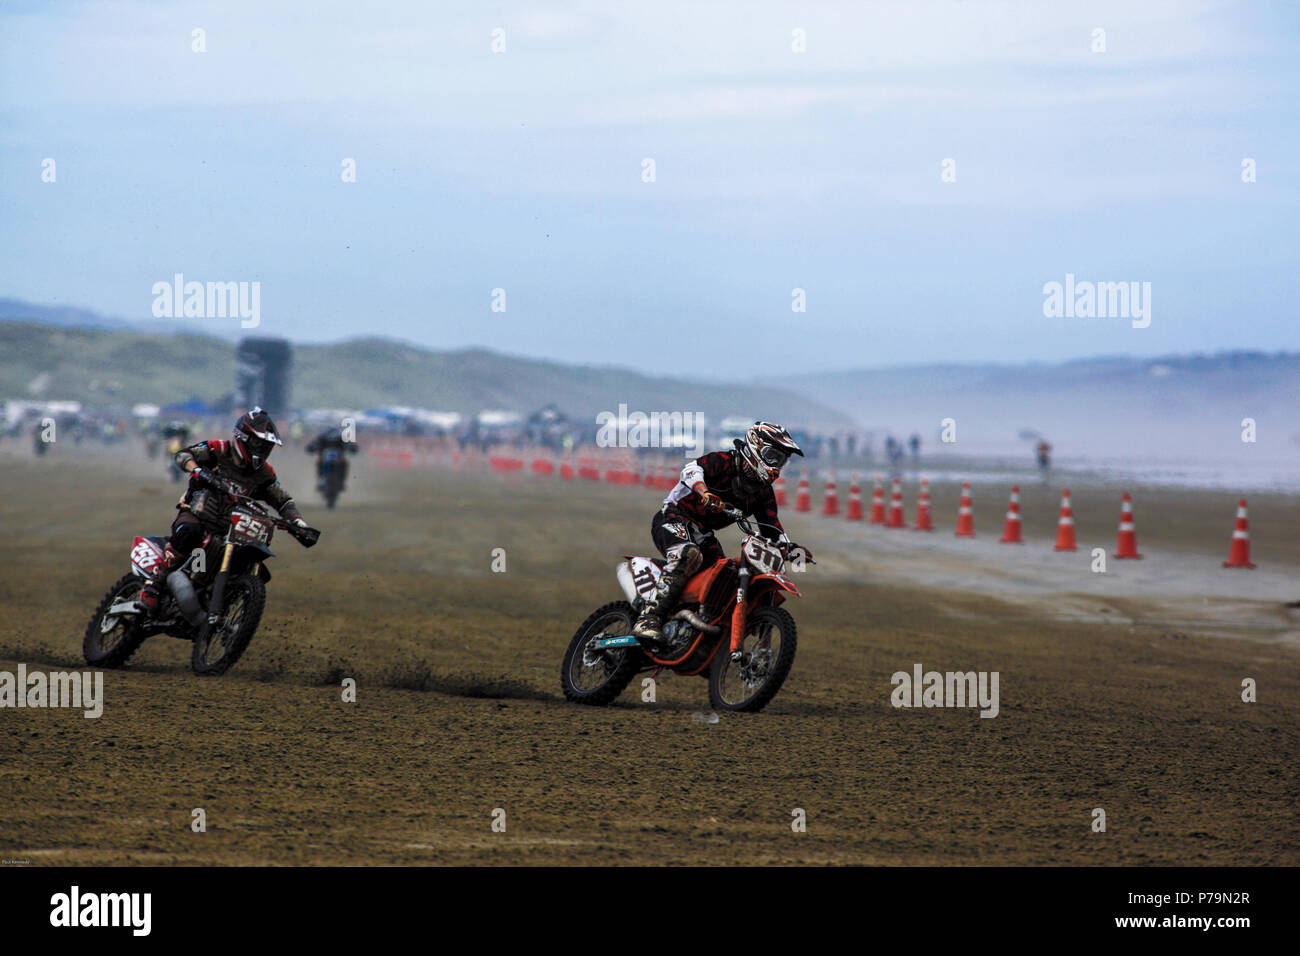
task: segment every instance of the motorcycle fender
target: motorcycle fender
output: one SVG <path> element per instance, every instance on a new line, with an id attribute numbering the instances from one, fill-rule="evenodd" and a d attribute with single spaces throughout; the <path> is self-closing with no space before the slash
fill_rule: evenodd
<path id="1" fill-rule="evenodd" d="M 264 545 L 249 543 L 244 542 L 239 545 L 241 551 L 247 550 L 255 552 L 265 557 L 274 557 L 273 553 Z M 256 560 L 261 560 L 261 557 Z"/>
<path id="2" fill-rule="evenodd" d="M 791 580 L 783 575 L 775 573 L 769 573 L 755 575 L 753 579 L 754 584 L 751 584 L 751 593 L 756 582 L 768 580 L 771 581 L 778 587 L 793 594 L 798 597 L 802 596 Z"/>
<path id="3" fill-rule="evenodd" d="M 264 559 L 274 555 L 266 546 L 256 544 L 241 542 L 232 556 L 232 560 L 228 570 L 233 575 L 249 573 L 262 577 L 263 582 L 269 580 L 269 573 L 264 568 Z"/>

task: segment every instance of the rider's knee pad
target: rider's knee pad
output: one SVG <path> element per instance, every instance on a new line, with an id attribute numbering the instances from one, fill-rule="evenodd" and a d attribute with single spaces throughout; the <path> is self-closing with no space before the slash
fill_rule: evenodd
<path id="1" fill-rule="evenodd" d="M 688 575 L 694 574 L 699 568 L 702 562 L 702 553 L 699 547 L 693 543 L 688 542 L 671 549 L 668 555 L 668 570 L 679 570 Z"/>
<path id="2" fill-rule="evenodd" d="M 203 528 L 198 521 L 178 523 L 168 543 L 179 553 L 188 553 L 201 544 L 204 536 Z"/>

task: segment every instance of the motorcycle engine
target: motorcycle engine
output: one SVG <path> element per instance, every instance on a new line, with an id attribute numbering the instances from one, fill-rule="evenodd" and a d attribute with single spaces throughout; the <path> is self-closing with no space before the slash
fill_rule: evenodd
<path id="1" fill-rule="evenodd" d="M 672 652 L 684 651 L 695 638 L 698 632 L 689 622 L 678 619 L 671 619 L 663 627 L 661 633 L 664 640 L 668 645 Z"/>

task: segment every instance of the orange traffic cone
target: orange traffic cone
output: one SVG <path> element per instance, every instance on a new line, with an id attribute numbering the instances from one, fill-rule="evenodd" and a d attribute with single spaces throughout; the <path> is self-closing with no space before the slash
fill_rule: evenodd
<path id="1" fill-rule="evenodd" d="M 1019 491 L 1018 486 L 1013 486 L 1010 496 L 1008 511 L 1006 515 L 1003 537 L 999 541 L 1003 543 L 1024 543 L 1021 534 L 1021 522 L 1019 510 Z"/>
<path id="2" fill-rule="evenodd" d="M 796 512 L 808 512 L 811 510 L 810 497 L 810 488 L 806 470 L 801 475 L 797 488 L 797 492 L 795 508 Z"/>
<path id="3" fill-rule="evenodd" d="M 783 507 L 787 504 L 787 499 L 785 487 L 785 481 L 783 476 L 778 476 L 775 482 L 774 489 L 776 503 L 779 507 Z"/>
<path id="4" fill-rule="evenodd" d="M 875 477 L 872 504 L 869 520 L 873 524 L 885 524 L 885 513 L 883 483 L 883 476 L 878 473 Z"/>
<path id="5" fill-rule="evenodd" d="M 922 478 L 918 500 L 917 520 L 912 530 L 923 531 L 933 531 L 930 507 L 929 478 Z"/>
<path id="6" fill-rule="evenodd" d="M 822 512 L 823 516 L 837 516 L 840 512 L 838 500 L 837 488 L 834 471 L 831 469 L 828 476 L 825 495 Z"/>
<path id="7" fill-rule="evenodd" d="M 1256 565 L 1250 561 L 1249 531 L 1246 500 L 1242 497 L 1238 503 L 1236 520 L 1231 542 L 1229 559 L 1223 563 L 1223 567 L 1254 569 Z"/>
<path id="8" fill-rule="evenodd" d="M 1069 489 L 1063 489 L 1056 542 L 1054 548 L 1056 552 L 1067 551 L 1072 552 L 1077 551 L 1074 522 Z"/>
<path id="9" fill-rule="evenodd" d="M 974 537 L 975 533 L 973 522 L 973 513 L 969 482 L 963 482 L 959 508 L 959 514 L 955 536 Z"/>
<path id="10" fill-rule="evenodd" d="M 864 519 L 858 476 L 855 471 L 852 475 L 846 516 L 846 520 L 853 521 L 860 521 Z"/>
<path id="11" fill-rule="evenodd" d="M 1119 558 L 1140 559 L 1144 556 L 1137 552 L 1135 527 L 1132 515 L 1132 499 L 1130 494 L 1126 492 L 1123 496 L 1122 510 L 1118 533 L 1117 548 L 1113 556 Z"/>
<path id="12" fill-rule="evenodd" d="M 894 477 L 892 481 L 892 492 L 888 519 L 885 526 L 889 528 L 905 528 L 905 523 L 900 478 Z"/>

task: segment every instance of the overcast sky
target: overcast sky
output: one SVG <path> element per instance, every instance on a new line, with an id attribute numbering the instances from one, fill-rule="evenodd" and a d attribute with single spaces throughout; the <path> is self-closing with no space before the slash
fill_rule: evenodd
<path id="1" fill-rule="evenodd" d="M 260 281 L 262 333 L 315 342 L 378 333 L 437 347 L 485 346 L 517 354 L 730 377 L 930 361 L 1059 360 L 1089 355 L 1299 348 L 1300 3 L 1193 0 L 788 3 L 690 0 L 648 3 L 66 2 L 3 2 L 0 14 L 0 294 L 150 321 L 156 281 Z M 1081 280 L 1151 282 L 1151 325 L 1137 330 L 1123 318 L 1046 318 L 1042 286 L 1070 274 Z M 236 319 L 176 319 L 193 331 Z M 791 312 L 792 289 L 806 289 L 807 312 Z M 505 288 L 506 312 L 492 312 L 492 289 Z M 1256 161 L 1257 182 L 1241 181 L 1245 158 Z M 41 182 L 44 159 L 55 159 L 56 182 Z M 340 178 L 346 158 L 356 160 L 356 183 Z M 956 182 L 942 182 L 943 160 L 955 160 Z M 494 29 L 504 30 L 505 52 L 492 52 Z M 194 29 L 203 29 L 206 52 L 192 51 Z M 655 161 L 655 182 L 643 182 L 644 159 Z"/>

